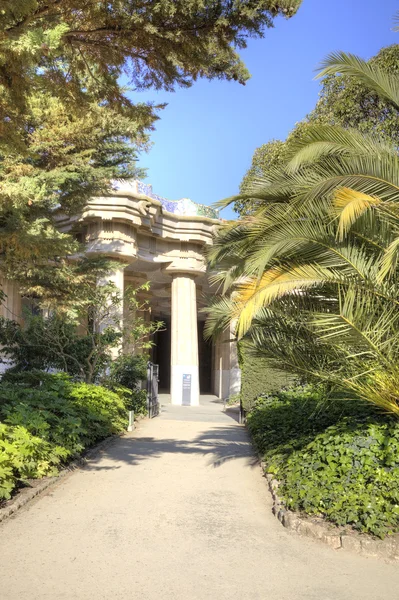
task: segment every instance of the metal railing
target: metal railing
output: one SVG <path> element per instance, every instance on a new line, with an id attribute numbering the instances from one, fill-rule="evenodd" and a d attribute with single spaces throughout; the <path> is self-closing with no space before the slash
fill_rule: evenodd
<path id="1" fill-rule="evenodd" d="M 159 366 L 149 361 L 147 364 L 147 401 L 148 413 L 149 419 L 159 415 L 159 402 L 158 393 L 159 371 Z"/>

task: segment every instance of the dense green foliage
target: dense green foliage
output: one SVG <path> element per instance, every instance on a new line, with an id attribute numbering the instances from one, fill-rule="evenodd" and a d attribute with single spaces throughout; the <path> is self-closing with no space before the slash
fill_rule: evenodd
<path id="1" fill-rule="evenodd" d="M 136 168 L 137 153 L 147 147 L 148 137 L 146 131 L 153 121 L 145 120 L 137 122 L 110 107 L 93 105 L 84 112 L 74 113 L 53 96 L 39 94 L 29 100 L 18 140 L 17 148 L 8 148 L 9 137 L 0 139 L 0 250 L 2 254 L 2 272 L 11 278 L 24 280 L 32 268 L 44 268 L 50 260 L 60 271 L 63 265 L 58 258 L 77 251 L 79 247 L 72 236 L 57 231 L 57 215 L 59 211 L 68 214 L 77 214 L 92 196 L 109 193 L 111 179 L 136 177 L 143 173 Z"/>
<path id="2" fill-rule="evenodd" d="M 266 471 L 274 474 L 281 482 L 279 492 L 289 508 L 310 514 L 321 515 L 339 526 L 348 525 L 360 531 L 383 537 L 387 534 L 399 531 L 399 426 L 397 420 L 375 412 L 372 408 L 356 401 L 334 399 L 326 400 L 323 388 L 307 387 L 284 391 L 259 401 L 256 408 L 248 417 L 248 427 L 256 448 L 266 463 Z"/>
<path id="3" fill-rule="evenodd" d="M 68 100 L 72 110 L 80 107 L 87 98 L 122 106 L 132 106 L 118 80 L 123 74 L 136 90 L 150 87 L 172 89 L 177 85 L 187 86 L 199 77 L 234 79 L 244 83 L 249 75 L 235 49 L 245 48 L 247 37 L 261 37 L 277 15 L 293 16 L 300 4 L 300 0 L 240 0 L 236 2 L 221 0 L 155 0 L 141 4 L 131 0 L 120 0 L 104 3 L 75 0 L 5 0 L 0 10 L 0 65 L 8 65 L 0 71 L 0 96 L 7 117 L 17 116 L 31 92 L 48 90 L 53 96 Z"/>
<path id="4" fill-rule="evenodd" d="M 328 125 L 338 125 L 348 128 L 354 128 L 365 133 L 373 133 L 399 144 L 399 134 L 397 125 L 399 114 L 398 110 L 389 99 L 380 95 L 380 91 L 371 89 L 369 83 L 354 77 L 350 74 L 334 72 L 323 78 L 319 101 L 308 118 L 309 122 L 317 122 Z M 366 63 L 373 69 L 380 69 L 384 73 L 394 77 L 399 75 L 399 44 L 383 48 Z"/>
<path id="5" fill-rule="evenodd" d="M 65 374 L 51 375 L 35 371 L 24 375 L 13 374 L 0 385 L 0 499 L 8 499 L 15 488 L 28 479 L 56 474 L 59 467 L 91 445 L 102 439 L 125 430 L 127 423 L 126 405 L 120 395 L 100 386 L 71 382 Z"/>
<path id="6" fill-rule="evenodd" d="M 240 392 L 241 402 L 244 410 L 248 411 L 252 409 L 258 397 L 267 394 L 273 393 L 290 384 L 293 379 L 292 375 L 271 365 L 269 361 L 263 357 L 253 352 L 249 343 L 240 343 L 241 388 Z"/>
<path id="7" fill-rule="evenodd" d="M 240 186 L 240 190 L 243 194 L 250 188 L 251 184 L 259 178 L 267 176 L 267 174 L 275 169 L 280 167 L 284 160 L 287 152 L 287 143 L 280 140 L 272 140 L 256 149 L 252 159 L 251 165 L 244 177 Z M 234 210 L 241 216 L 249 214 L 253 211 L 256 205 L 256 200 L 249 198 L 238 198 L 234 204 Z"/>

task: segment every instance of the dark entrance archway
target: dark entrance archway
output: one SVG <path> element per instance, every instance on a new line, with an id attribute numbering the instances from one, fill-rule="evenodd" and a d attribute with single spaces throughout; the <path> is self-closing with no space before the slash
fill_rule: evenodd
<path id="1" fill-rule="evenodd" d="M 200 394 L 210 394 L 213 392 L 212 379 L 213 351 L 213 345 L 211 341 L 204 340 L 204 327 L 205 323 L 199 320 L 198 325 L 199 372 Z"/>
<path id="2" fill-rule="evenodd" d="M 164 326 L 161 331 L 158 331 L 155 335 L 153 351 L 153 361 L 159 365 L 159 389 L 161 393 L 170 393 L 170 379 L 171 339 L 171 325 L 170 318 L 158 317 L 154 320 L 163 322 Z"/>
<path id="3" fill-rule="evenodd" d="M 154 319 L 164 322 L 164 326 L 161 331 L 157 332 L 154 339 L 155 345 L 152 352 L 152 358 L 153 362 L 159 365 L 159 389 L 161 393 L 170 393 L 170 376 L 171 370 L 170 366 L 171 356 L 171 323 L 170 318 L 166 318 L 162 316 Z M 203 336 L 204 322 L 198 320 L 198 343 L 199 365 L 199 372 L 200 394 L 212 394 L 212 388 L 213 343 L 209 341 L 205 341 Z"/>

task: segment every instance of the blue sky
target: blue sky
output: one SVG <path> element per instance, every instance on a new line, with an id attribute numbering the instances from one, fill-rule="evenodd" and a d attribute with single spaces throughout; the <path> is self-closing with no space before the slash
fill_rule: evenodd
<path id="1" fill-rule="evenodd" d="M 178 89 L 173 93 L 150 91 L 133 96 L 139 101 L 167 102 L 168 106 L 164 109 L 152 135 L 153 146 L 148 154 L 142 155 L 139 165 L 147 168 L 146 182 L 152 184 L 155 192 L 170 199 L 186 197 L 203 204 L 209 204 L 236 193 L 242 178 L 249 166 L 255 149 L 273 138 L 284 139 L 293 126 L 313 108 L 317 100 L 320 83 L 314 80 L 316 66 L 331 51 L 342 50 L 358 54 L 364 58 L 372 57 L 382 47 L 399 41 L 399 34 L 392 31 L 394 14 L 399 10 L 399 0 L 305 0 L 296 16 L 288 21 L 276 19 L 275 28 L 267 31 L 264 39 L 250 41 L 242 56 L 252 76 L 245 86 L 232 82 L 200 80 L 188 89 Z M 231 219 L 235 216 L 231 209 L 224 209 L 222 216 Z"/>

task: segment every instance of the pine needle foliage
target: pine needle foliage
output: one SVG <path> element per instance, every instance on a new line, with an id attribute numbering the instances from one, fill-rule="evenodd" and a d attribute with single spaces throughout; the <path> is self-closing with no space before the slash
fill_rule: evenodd
<path id="1" fill-rule="evenodd" d="M 188 86 L 199 77 L 235 80 L 244 83 L 250 76 L 237 52 L 246 47 L 248 37 L 262 37 L 277 15 L 292 16 L 300 6 L 300 0 L 241 0 L 234 2 L 223 0 L 153 0 L 149 1 L 117 0 L 110 2 L 95 2 L 89 0 L 3 0 L 0 10 L 0 123 L 4 131 L 12 129 L 13 125 L 25 111 L 31 94 L 46 91 L 68 103 L 71 110 L 79 111 L 85 103 L 93 101 L 130 110 L 134 116 L 135 107 L 120 84 L 121 77 L 135 90 L 154 88 L 172 90 L 177 86 Z M 152 115 L 152 106 L 143 106 L 148 114 Z"/>
<path id="2" fill-rule="evenodd" d="M 136 101 L 135 92 L 150 88 L 172 90 L 179 86 L 188 87 L 199 77 L 234 80 L 244 84 L 250 75 L 238 54 L 250 37 L 262 37 L 278 16 L 292 17 L 302 0 L 170 0 L 94 2 L 90 0 L 2 0 L 0 8 L 0 251 L 2 276 L 23 276 L 24 271 L 38 272 L 40 268 L 50 272 L 45 263 L 50 261 L 54 272 L 63 265 L 66 256 L 75 252 L 77 247 L 72 238 L 57 231 L 55 216 L 57 210 L 70 214 L 77 214 L 91 196 L 110 193 L 112 179 L 140 177 L 144 174 L 134 166 L 138 154 L 148 147 L 149 135 L 163 105 Z"/>

